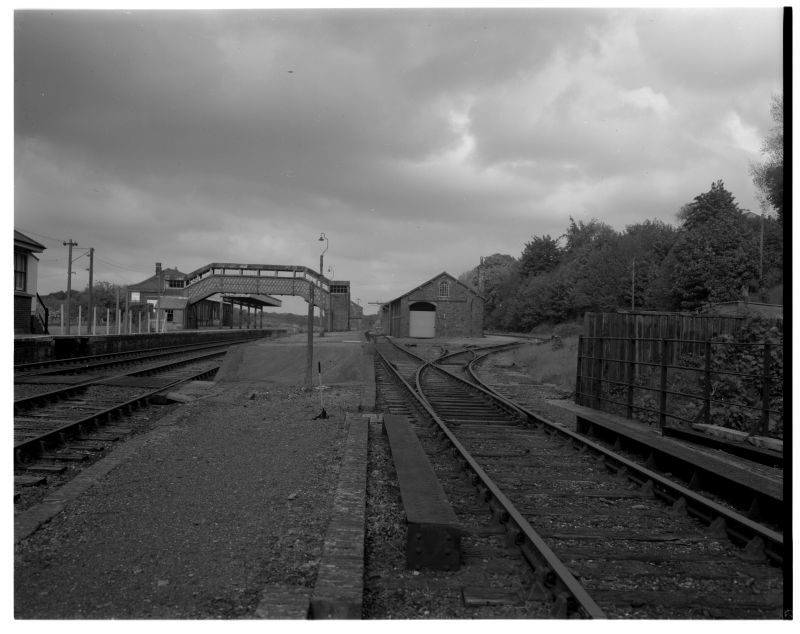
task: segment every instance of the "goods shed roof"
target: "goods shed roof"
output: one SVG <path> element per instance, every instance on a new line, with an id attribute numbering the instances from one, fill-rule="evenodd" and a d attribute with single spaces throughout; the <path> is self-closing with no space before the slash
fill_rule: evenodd
<path id="1" fill-rule="evenodd" d="M 469 292 L 478 297 L 485 300 L 485 297 L 479 293 L 472 287 L 460 281 L 445 271 L 433 277 L 402 295 L 395 298 L 385 303 L 384 306 L 391 304 L 403 298 L 412 294 L 431 283 L 441 279 L 442 277 L 446 277 L 451 281 L 465 288 Z"/>

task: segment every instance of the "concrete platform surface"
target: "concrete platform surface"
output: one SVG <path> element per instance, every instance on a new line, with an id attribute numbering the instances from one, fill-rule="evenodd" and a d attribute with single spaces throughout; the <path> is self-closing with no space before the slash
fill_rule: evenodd
<path id="1" fill-rule="evenodd" d="M 227 355 L 214 380 L 220 383 L 237 382 L 241 381 L 288 385 L 301 384 L 305 379 L 307 360 L 307 335 L 301 334 L 273 340 L 261 340 L 236 346 Z M 323 337 L 315 336 L 313 343 L 312 377 L 314 385 L 318 385 L 320 366 L 323 385 L 359 384 L 363 381 L 361 355 L 365 339 L 362 332 L 328 333 Z"/>

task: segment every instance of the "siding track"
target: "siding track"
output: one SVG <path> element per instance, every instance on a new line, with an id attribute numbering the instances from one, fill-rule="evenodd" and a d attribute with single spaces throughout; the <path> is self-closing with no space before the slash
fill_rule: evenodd
<path id="1" fill-rule="evenodd" d="M 203 379 L 214 376 L 227 349 L 216 344 L 204 350 L 196 346 L 180 355 L 170 352 L 165 360 L 163 351 L 138 357 L 138 366 L 125 373 L 109 376 L 86 375 L 50 376 L 41 379 L 48 382 L 38 385 L 42 390 L 14 400 L 14 448 L 15 468 L 24 470 L 39 469 L 41 465 L 30 465 L 31 460 L 44 457 L 50 460 L 70 460 L 91 455 L 91 449 L 84 448 L 78 452 L 63 450 L 66 442 L 72 441 L 73 446 L 80 446 L 80 439 L 93 429 L 144 406 L 157 394 L 184 382 Z M 27 388 L 35 378 L 27 376 L 20 379 Z M 16 482 L 25 482 L 23 478 L 16 478 Z"/>
<path id="2" fill-rule="evenodd" d="M 420 358 L 400 361 L 391 350 L 406 382 L 406 408 L 426 411 L 439 434 L 453 446 L 459 462 L 532 567 L 539 585 L 550 593 L 554 614 L 565 617 L 778 619 L 783 617 L 782 535 L 720 505 L 673 481 L 573 432 L 537 418 L 507 399 L 499 398 L 483 387 L 459 377 L 453 357 L 438 360 L 451 371 Z M 382 354 L 392 344 L 379 338 L 375 349 Z M 415 364 L 414 384 L 407 380 Z M 477 356 L 459 351 L 458 356 Z"/>

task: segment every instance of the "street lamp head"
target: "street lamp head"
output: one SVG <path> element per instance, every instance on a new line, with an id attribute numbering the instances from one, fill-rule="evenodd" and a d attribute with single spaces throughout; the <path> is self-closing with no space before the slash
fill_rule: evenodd
<path id="1" fill-rule="evenodd" d="M 321 233 L 319 238 L 318 241 L 326 241 L 327 239 L 327 238 L 324 233 Z"/>

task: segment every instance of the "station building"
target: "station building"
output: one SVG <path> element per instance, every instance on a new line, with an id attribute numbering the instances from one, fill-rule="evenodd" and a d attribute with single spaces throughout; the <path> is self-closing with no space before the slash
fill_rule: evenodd
<path id="1" fill-rule="evenodd" d="M 381 311 L 381 325 L 384 333 L 395 337 L 427 338 L 440 337 L 483 337 L 483 330 L 485 298 L 473 289 L 446 272 L 443 272 L 401 296 L 383 305 Z"/>

